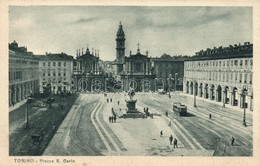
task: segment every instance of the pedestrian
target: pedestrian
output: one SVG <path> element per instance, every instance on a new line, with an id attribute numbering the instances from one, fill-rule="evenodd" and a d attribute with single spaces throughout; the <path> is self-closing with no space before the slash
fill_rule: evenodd
<path id="1" fill-rule="evenodd" d="M 209 115 L 209 119 L 211 119 L 212 115 L 210 113 Z"/>
<path id="2" fill-rule="evenodd" d="M 169 138 L 170 144 L 171 145 L 172 145 L 173 137 L 171 134 Z"/>
<path id="3" fill-rule="evenodd" d="M 111 97 L 110 102 L 112 102 L 112 98 Z"/>
<path id="4" fill-rule="evenodd" d="M 114 116 L 114 122 L 116 122 L 116 116 Z"/>
<path id="5" fill-rule="evenodd" d="M 111 116 L 111 121 L 113 124 L 113 116 Z"/>
<path id="6" fill-rule="evenodd" d="M 109 122 L 111 122 L 111 116 L 109 116 Z"/>
<path id="7" fill-rule="evenodd" d="M 234 146 L 235 139 L 232 135 L 231 141 L 231 145 Z"/>
<path id="8" fill-rule="evenodd" d="M 166 115 L 168 118 L 168 111 L 166 111 Z"/>
<path id="9" fill-rule="evenodd" d="M 118 106 L 120 102 L 118 100 Z"/>
<path id="10" fill-rule="evenodd" d="M 163 135 L 163 130 L 161 130 L 160 133 L 160 137 L 164 136 Z"/>
<path id="11" fill-rule="evenodd" d="M 174 149 L 176 147 L 177 149 L 177 140 L 178 139 L 174 138 Z"/>
<path id="12" fill-rule="evenodd" d="M 53 132 L 57 131 L 56 130 L 56 126 L 54 124 L 53 126 Z"/>

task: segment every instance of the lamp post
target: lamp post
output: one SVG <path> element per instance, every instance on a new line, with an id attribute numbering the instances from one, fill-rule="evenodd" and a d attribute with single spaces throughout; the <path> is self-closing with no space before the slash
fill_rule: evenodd
<path id="1" fill-rule="evenodd" d="M 31 104 L 32 98 L 30 97 L 27 98 L 27 102 L 26 105 L 27 103 L 26 116 L 26 124 L 25 128 L 29 128 L 29 110 L 28 106 L 30 102 Z"/>
<path id="2" fill-rule="evenodd" d="M 177 91 L 177 77 L 178 73 L 175 73 L 175 86 L 174 91 Z"/>

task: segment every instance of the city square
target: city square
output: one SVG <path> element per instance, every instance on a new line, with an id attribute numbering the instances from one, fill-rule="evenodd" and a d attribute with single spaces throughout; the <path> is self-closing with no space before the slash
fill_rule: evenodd
<path id="1" fill-rule="evenodd" d="M 253 118 L 254 104 L 253 81 L 253 54 L 252 31 L 252 8 L 244 8 L 186 7 L 86 7 L 10 7 L 11 38 L 16 39 L 9 43 L 9 155 L 14 156 L 253 156 Z M 21 33 L 22 29 L 28 34 L 28 30 L 20 27 L 21 22 L 27 26 L 35 28 L 35 36 L 40 32 L 43 41 L 52 38 L 54 43 L 44 42 L 38 45 L 34 42 L 34 37 L 28 39 Z M 42 29 L 45 25 L 44 21 L 39 22 L 39 14 L 48 25 L 52 22 L 58 22 L 57 27 Z M 63 18 L 64 8 L 68 10 L 69 20 Z M 239 18 L 245 18 L 246 26 L 242 26 Z M 31 20 L 20 21 L 26 19 L 18 13 L 23 13 Z M 161 17 L 170 13 L 174 18 Z M 55 13 L 59 13 L 55 19 L 49 16 Z M 61 42 L 61 40 L 67 41 L 69 35 L 71 42 Z M 21 46 L 20 40 L 29 46 Z M 239 28 L 239 33 L 231 29 Z M 43 34 L 53 34 L 46 38 Z M 34 52 L 29 51 L 31 45 Z M 93 44 L 96 48 L 91 47 L 89 43 Z M 80 28 L 85 29 L 79 33 Z"/>

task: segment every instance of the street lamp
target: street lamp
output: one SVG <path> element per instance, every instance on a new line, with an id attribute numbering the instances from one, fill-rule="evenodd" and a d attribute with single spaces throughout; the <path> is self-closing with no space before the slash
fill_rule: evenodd
<path id="1" fill-rule="evenodd" d="M 177 91 L 177 77 L 178 73 L 175 73 L 175 86 L 174 91 Z"/>
<path id="2" fill-rule="evenodd" d="M 26 124 L 25 128 L 29 128 L 29 108 L 28 107 L 29 103 L 31 103 L 33 99 L 32 98 L 28 96 L 27 101 L 26 105 L 27 103 L 26 115 Z"/>

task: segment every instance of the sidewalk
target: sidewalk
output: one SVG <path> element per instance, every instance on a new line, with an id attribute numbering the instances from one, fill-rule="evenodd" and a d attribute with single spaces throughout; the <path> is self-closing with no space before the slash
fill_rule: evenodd
<path id="1" fill-rule="evenodd" d="M 21 101 L 20 102 L 15 104 L 14 106 L 10 106 L 9 108 L 9 112 L 10 112 L 16 109 L 25 104 L 26 104 L 27 99 L 25 99 Z"/>
<path id="2" fill-rule="evenodd" d="M 223 105 L 223 103 L 221 102 L 217 102 L 213 100 L 207 99 L 200 97 L 196 96 L 196 100 L 203 101 L 214 104 L 218 105 L 222 107 Z M 229 104 L 225 104 L 225 108 L 228 108 L 233 110 L 240 111 L 242 114 L 244 110 L 245 109 L 240 108 L 237 106 L 232 106 Z M 181 92 L 178 92 L 178 94 L 184 96 L 189 97 L 193 99 L 195 97 L 192 95 Z M 246 114 L 253 114 L 253 111 L 248 111 L 250 110 L 246 109 Z"/>

